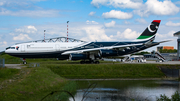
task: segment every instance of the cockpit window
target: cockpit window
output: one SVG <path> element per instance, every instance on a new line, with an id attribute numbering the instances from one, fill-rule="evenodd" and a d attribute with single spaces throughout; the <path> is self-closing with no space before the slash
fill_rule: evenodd
<path id="1" fill-rule="evenodd" d="M 10 47 L 6 48 L 6 50 L 11 49 L 15 49 L 15 47 Z"/>
<path id="2" fill-rule="evenodd" d="M 6 50 L 10 49 L 10 47 L 7 47 Z"/>
<path id="3" fill-rule="evenodd" d="M 17 49 L 14 47 L 7 47 L 6 50 L 11 49 Z"/>

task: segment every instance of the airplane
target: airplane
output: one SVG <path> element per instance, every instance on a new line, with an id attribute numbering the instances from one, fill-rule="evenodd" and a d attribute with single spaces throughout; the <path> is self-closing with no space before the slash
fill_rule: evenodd
<path id="1" fill-rule="evenodd" d="M 134 53 L 154 46 L 159 45 L 159 44 L 164 42 L 168 42 L 170 40 L 158 42 L 154 42 L 155 36 L 160 24 L 161 20 L 153 20 L 151 23 L 138 38 L 132 41 L 126 42 L 116 41 L 118 42 L 88 42 L 71 38 L 65 37 L 60 37 L 48 39 L 34 41 L 21 43 L 18 43 L 14 45 L 7 48 L 6 47 L 5 53 L 6 53 L 12 56 L 23 58 L 23 64 L 27 64 L 25 58 L 57 58 L 60 60 L 67 60 L 65 59 L 74 60 L 81 60 L 80 62 L 81 64 L 88 63 L 94 63 L 98 64 L 99 62 L 98 60 L 102 58 L 107 57 L 120 56 Z"/>

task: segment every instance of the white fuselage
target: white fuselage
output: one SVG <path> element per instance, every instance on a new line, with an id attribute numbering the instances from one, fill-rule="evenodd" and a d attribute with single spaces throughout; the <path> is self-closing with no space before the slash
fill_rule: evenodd
<path id="1" fill-rule="evenodd" d="M 11 46 L 10 48 L 5 51 L 5 53 L 35 53 L 50 52 L 63 51 L 72 49 L 78 47 L 82 46 L 83 45 L 88 43 L 86 42 L 49 42 L 51 43 L 45 42 L 41 42 L 43 43 L 24 43 Z"/>

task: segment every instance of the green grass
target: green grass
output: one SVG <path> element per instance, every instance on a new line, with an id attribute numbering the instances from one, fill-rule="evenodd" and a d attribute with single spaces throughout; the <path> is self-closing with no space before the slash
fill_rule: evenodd
<path id="1" fill-rule="evenodd" d="M 0 54 L 0 58 L 1 58 L 5 59 L 5 63 L 8 64 L 13 64 L 18 63 L 16 64 L 22 63 L 22 60 L 20 58 L 11 56 L 7 54 L 3 53 L 5 54 Z"/>
<path id="2" fill-rule="evenodd" d="M 14 77 L 14 75 L 19 73 L 20 70 L 18 69 L 12 69 L 4 68 L 0 68 L 0 81 L 10 78 L 12 78 L 13 75 Z"/>
<path id="3" fill-rule="evenodd" d="M 55 59 L 27 59 L 28 64 L 26 66 L 32 62 L 39 63 L 40 63 L 40 67 L 30 68 L 23 68 L 19 70 L 17 69 L 8 69 L 6 68 L 0 69 L 0 101 L 13 101 L 11 100 L 18 101 L 38 101 L 45 97 L 48 94 L 52 93 L 52 91 L 56 91 L 57 92 L 52 95 L 48 96 L 44 99 L 45 101 L 54 100 L 58 100 L 67 101 L 68 97 L 68 93 L 62 93 L 60 92 L 65 90 L 71 92 L 73 95 L 76 90 L 77 86 L 75 82 L 66 80 L 65 78 L 76 79 L 95 79 L 102 78 L 100 79 L 115 78 L 159 78 L 164 77 L 164 75 L 157 67 L 160 65 L 152 64 L 122 64 L 110 62 L 101 61 L 101 64 L 79 64 L 80 61 L 68 61 L 64 60 L 59 61 Z M 2 54 L 4 55 L 0 55 L 0 58 L 5 58 L 5 62 L 6 64 L 11 63 L 22 63 L 22 61 L 18 58 L 10 56 L 6 54 Z"/>
<path id="4" fill-rule="evenodd" d="M 1 89 L 0 90 L 0 101 L 38 101 L 42 99 L 45 96 L 53 91 L 57 91 L 66 90 L 70 92 L 72 92 L 76 90 L 76 86 L 74 82 L 68 81 L 65 79 L 54 73 L 49 69 L 44 67 L 40 67 L 36 68 L 22 68 L 17 77 L 17 74 L 14 74 L 15 78 L 11 78 L 11 82 L 8 80 L 2 81 L 1 84 L 3 83 L 7 83 L 8 84 L 7 86 L 3 85 L 1 86 L 5 86 Z M 47 97 L 45 100 L 66 99 L 68 98 L 68 96 L 63 94 L 58 93 Z"/>
<path id="5" fill-rule="evenodd" d="M 157 67 L 159 66 L 156 64 L 121 64 L 118 62 L 112 62 L 100 61 L 100 64 L 82 64 L 78 63 L 81 61 L 69 61 L 65 60 L 47 59 L 27 59 L 28 64 L 32 63 L 33 62 L 38 63 L 43 67 L 47 67 L 51 69 L 52 71 L 61 76 L 67 78 L 73 78 L 77 79 L 80 78 L 87 79 L 85 78 L 91 79 L 102 78 L 159 78 L 164 77 L 164 75 Z M 6 55 L 5 57 L 7 60 L 11 57 L 6 54 L 2 55 L 2 56 Z"/>
<path id="6" fill-rule="evenodd" d="M 95 79 L 99 78 L 103 79 L 108 78 L 160 78 L 164 76 L 164 74 L 158 69 L 156 64 L 97 64 L 83 64 L 85 65 L 77 64 L 63 64 L 61 65 L 47 65 L 48 69 L 49 68 L 54 72 L 59 75 L 66 78 L 75 79 Z"/>
<path id="7" fill-rule="evenodd" d="M 23 63 L 21 59 L 18 57 L 11 56 L 7 54 L 3 53 L 4 54 L 0 54 L 0 58 L 6 59 L 5 60 L 5 64 L 22 64 Z M 30 59 L 26 59 L 26 60 L 28 63 L 33 62 L 42 62 L 43 63 L 48 61 L 51 62 L 55 62 L 58 60 L 54 58 L 49 58 L 51 59 L 47 58 L 43 59 L 44 58 L 36 59 L 32 59 L 34 58 Z"/>

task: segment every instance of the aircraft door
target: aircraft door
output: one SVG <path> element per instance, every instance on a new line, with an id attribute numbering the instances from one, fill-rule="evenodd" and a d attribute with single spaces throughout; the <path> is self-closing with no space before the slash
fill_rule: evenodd
<path id="1" fill-rule="evenodd" d="M 24 52 L 25 50 L 25 45 L 21 45 L 21 52 Z"/>
<path id="2" fill-rule="evenodd" d="M 55 47 L 56 47 L 56 51 L 60 51 L 60 47 L 59 44 L 56 44 Z"/>

